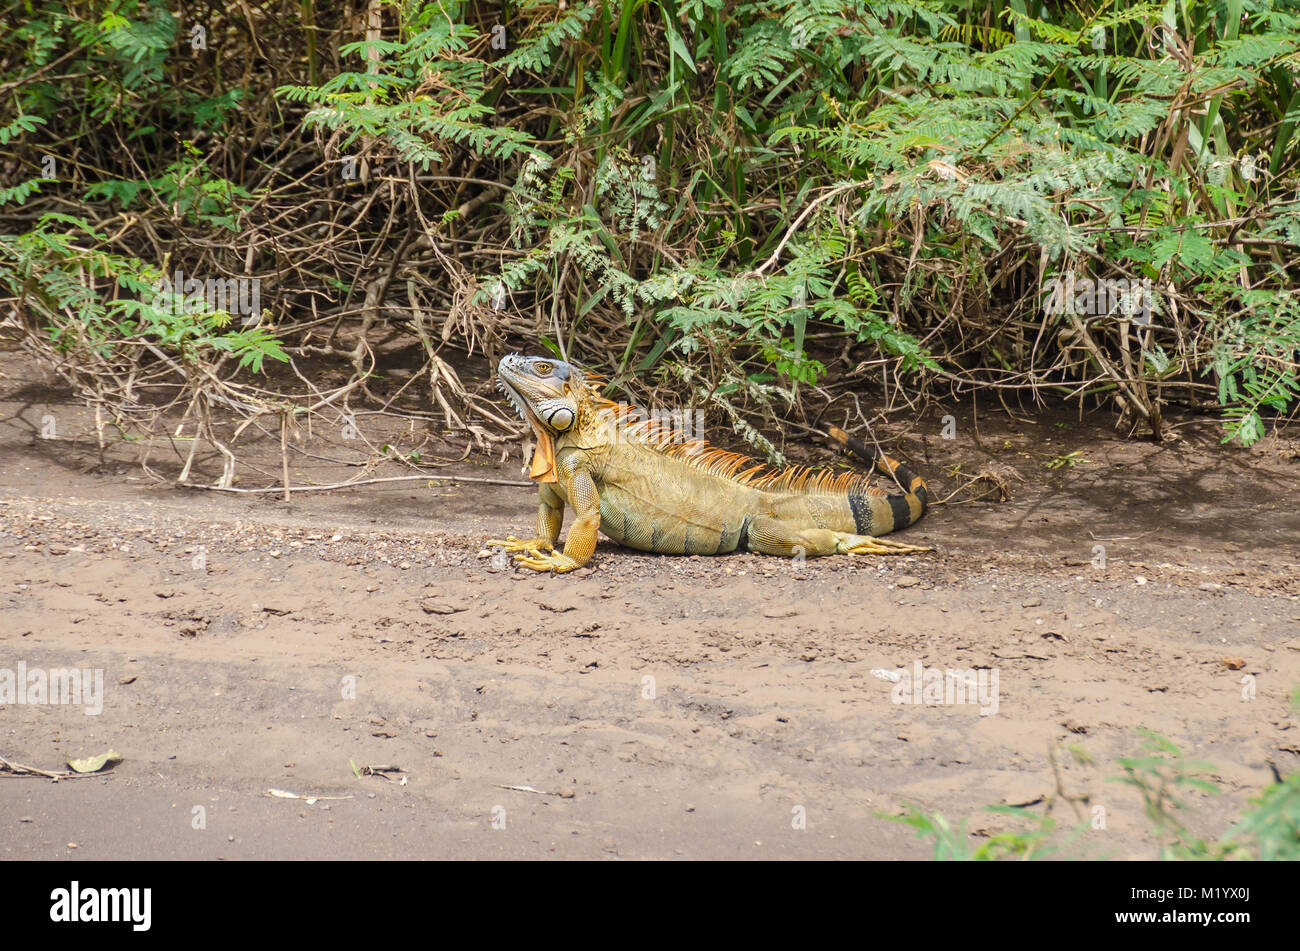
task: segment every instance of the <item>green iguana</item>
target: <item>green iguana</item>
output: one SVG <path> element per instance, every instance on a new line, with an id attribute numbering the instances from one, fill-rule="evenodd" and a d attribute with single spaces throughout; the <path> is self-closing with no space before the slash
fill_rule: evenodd
<path id="1" fill-rule="evenodd" d="M 551 358 L 510 355 L 499 361 L 498 385 L 533 429 L 537 442 L 529 476 L 540 484 L 536 538 L 491 540 L 486 543 L 516 553 L 514 561 L 538 571 L 568 572 L 587 564 L 596 546 L 598 530 L 625 547 L 665 554 L 720 554 L 740 550 L 790 557 L 838 554 L 904 554 L 931 549 L 873 538 L 913 524 L 924 514 L 928 499 L 926 482 L 899 463 L 832 427 L 831 435 L 898 483 L 903 493 L 890 495 L 870 484 L 870 475 L 796 467 L 774 470 L 746 456 L 721 450 L 652 419 L 641 419 L 634 407 L 602 398 L 584 373 L 569 364 Z M 556 551 L 566 503 L 575 514 L 562 553 Z"/>

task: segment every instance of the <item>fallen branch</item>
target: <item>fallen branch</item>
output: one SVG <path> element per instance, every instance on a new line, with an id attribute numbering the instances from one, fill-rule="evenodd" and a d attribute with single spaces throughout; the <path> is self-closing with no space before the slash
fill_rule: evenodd
<path id="1" fill-rule="evenodd" d="M 419 476 L 384 477 L 321 485 L 293 486 L 291 490 L 295 493 L 314 491 L 327 491 L 370 484 L 412 481 L 437 481 L 488 484 L 516 487 L 532 487 L 532 482 L 462 476 L 419 475 Z M 226 492 L 252 494 L 284 493 L 285 486 L 261 488 L 244 488 L 207 485 L 181 481 L 178 485 L 189 488 Z"/>

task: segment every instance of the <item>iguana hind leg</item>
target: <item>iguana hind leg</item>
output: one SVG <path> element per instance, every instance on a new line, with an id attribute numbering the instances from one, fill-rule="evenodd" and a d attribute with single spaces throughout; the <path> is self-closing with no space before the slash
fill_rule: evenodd
<path id="1" fill-rule="evenodd" d="M 748 549 L 758 553 L 788 557 L 815 557 L 837 554 L 867 554 L 892 555 L 925 552 L 932 549 L 879 538 L 825 529 L 794 529 L 779 519 L 759 516 L 749 526 Z"/>

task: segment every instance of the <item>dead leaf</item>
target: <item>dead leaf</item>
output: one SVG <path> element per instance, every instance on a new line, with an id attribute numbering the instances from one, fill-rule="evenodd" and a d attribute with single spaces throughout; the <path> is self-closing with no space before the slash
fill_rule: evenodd
<path id="1" fill-rule="evenodd" d="M 69 767 L 78 773 L 93 773 L 114 766 L 123 760 L 122 755 L 111 749 L 104 753 L 96 756 L 75 760 L 67 760 Z"/>

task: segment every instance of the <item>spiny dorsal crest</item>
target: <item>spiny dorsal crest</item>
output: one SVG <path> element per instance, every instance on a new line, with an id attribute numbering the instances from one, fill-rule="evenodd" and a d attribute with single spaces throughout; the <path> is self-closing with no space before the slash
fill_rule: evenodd
<path id="1" fill-rule="evenodd" d="M 660 418 L 646 416 L 643 410 L 630 404 L 612 401 L 600 396 L 593 387 L 589 393 L 599 419 L 611 428 L 611 441 L 624 441 L 644 446 L 656 452 L 679 459 L 702 472 L 765 491 L 811 494 L 846 494 L 852 491 L 858 494 L 885 495 L 884 491 L 871 484 L 872 475 L 851 471 L 837 472 L 830 469 L 805 466 L 772 467 L 749 456 L 714 447 L 703 439 L 690 437 L 673 424 Z"/>

